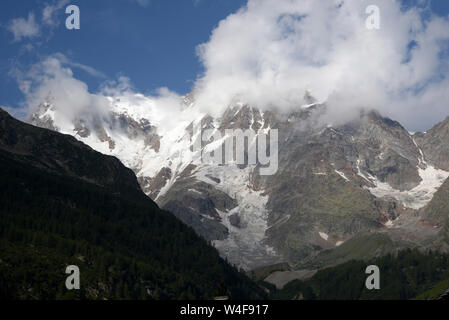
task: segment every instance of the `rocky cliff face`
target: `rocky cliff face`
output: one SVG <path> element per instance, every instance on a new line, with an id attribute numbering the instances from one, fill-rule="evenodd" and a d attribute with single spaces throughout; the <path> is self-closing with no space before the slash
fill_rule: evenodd
<path id="1" fill-rule="evenodd" d="M 449 143 L 448 145 L 449 137 L 449 117 L 445 119 L 445 120 L 438 124 L 428 131 L 424 133 L 417 133 L 417 141 L 424 153 L 427 161 L 437 168 L 447 171 L 449 171 Z"/>
<path id="2" fill-rule="evenodd" d="M 32 123 L 73 135 L 103 153 L 115 155 L 137 174 L 142 189 L 160 205 L 168 209 L 216 246 L 231 262 L 247 269 L 285 261 L 293 264 L 315 256 L 324 250 L 334 250 L 355 237 L 366 232 L 393 232 L 405 217 L 427 205 L 449 174 L 445 145 L 448 132 L 448 119 L 425 134 L 412 135 L 397 122 L 383 117 L 375 112 L 362 112 L 352 121 L 343 125 L 322 122 L 322 116 L 326 111 L 327 105 L 317 103 L 309 96 L 309 103 L 287 113 L 259 110 L 255 107 L 238 102 L 228 107 L 221 117 L 214 118 L 199 111 L 195 105 L 193 96 L 189 96 L 185 103 L 180 122 L 165 130 L 164 123 L 156 121 L 161 117 L 153 102 L 142 97 L 136 105 L 128 103 L 125 98 L 112 99 L 109 119 L 82 126 L 77 123 L 62 128 L 58 123 L 58 106 L 43 104 L 31 119 Z M 259 175 L 260 163 L 240 165 L 233 163 L 222 165 L 198 162 L 199 153 L 192 146 L 198 138 L 192 128 L 199 127 L 221 133 L 224 137 L 227 129 L 253 130 L 255 137 L 248 147 L 254 146 L 256 139 L 270 133 L 274 129 L 278 129 L 279 157 L 279 168 L 273 176 Z M 222 146 L 223 140 L 219 143 L 206 139 L 202 146 L 203 151 L 210 151 Z"/>

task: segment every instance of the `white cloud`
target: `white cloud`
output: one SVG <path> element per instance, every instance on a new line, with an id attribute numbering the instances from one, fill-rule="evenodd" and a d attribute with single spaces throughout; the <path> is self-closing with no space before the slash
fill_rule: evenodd
<path id="1" fill-rule="evenodd" d="M 309 91 L 320 101 L 326 101 L 329 107 L 328 118 L 333 122 L 344 121 L 358 114 L 359 108 L 373 108 L 390 117 L 399 121 L 412 131 L 425 130 L 446 117 L 449 113 L 447 102 L 449 98 L 449 62 L 447 56 L 449 52 L 449 19 L 428 14 L 425 7 L 403 10 L 398 1 L 390 0 L 249 0 L 247 5 L 222 21 L 213 32 L 208 42 L 198 47 L 198 54 L 206 70 L 195 83 L 196 99 L 202 110 L 216 115 L 237 99 L 263 109 L 276 108 L 287 110 L 302 104 L 305 91 Z M 74 78 L 69 67 L 80 68 L 94 76 L 105 77 L 102 73 L 90 67 L 70 61 L 64 56 L 57 54 L 47 59 L 19 78 L 19 86 L 26 95 L 29 108 L 35 108 L 51 91 L 67 109 L 86 112 L 96 104 L 103 110 L 105 96 L 132 95 L 134 91 L 128 78 L 122 77 L 114 82 L 106 82 L 97 94 L 90 94 L 86 84 Z M 379 5 L 381 16 L 381 30 L 369 30 L 365 27 L 366 7 L 372 4 Z M 154 99 L 166 106 L 171 102 L 178 106 L 179 96 L 167 89 L 159 91 Z"/>
<path id="2" fill-rule="evenodd" d="M 25 118 L 29 117 L 41 103 L 51 97 L 51 102 L 58 106 L 62 106 L 56 116 L 59 124 L 64 124 L 70 127 L 71 123 L 74 118 L 80 117 L 88 122 L 100 117 L 105 116 L 109 111 L 109 102 L 105 96 L 90 93 L 87 85 L 83 82 L 74 78 L 72 70 L 65 65 L 66 58 L 59 54 L 47 58 L 43 61 L 34 65 L 24 73 L 16 72 L 16 77 L 20 88 L 26 96 L 25 106 L 22 108 L 26 114 Z"/>
<path id="3" fill-rule="evenodd" d="M 55 19 L 55 15 L 58 10 L 60 10 L 69 4 L 69 0 L 57 0 L 59 1 L 54 1 L 46 5 L 42 11 L 42 22 L 50 26 L 54 26 L 57 25 L 57 21 Z"/>
<path id="4" fill-rule="evenodd" d="M 104 82 L 100 89 L 101 93 L 107 96 L 118 96 L 133 93 L 133 89 L 130 78 L 123 76 L 119 76 L 117 80 L 109 80 Z"/>
<path id="5" fill-rule="evenodd" d="M 34 65 L 25 72 L 16 71 L 12 73 L 16 78 L 22 91 L 27 99 L 20 110 L 21 118 L 26 120 L 35 112 L 40 104 L 46 101 L 51 103 L 59 110 L 55 114 L 55 123 L 62 128 L 71 128 L 74 119 L 82 119 L 92 125 L 100 118 L 106 121 L 110 120 L 111 104 L 111 98 L 123 98 L 130 103 L 137 105 L 143 101 L 155 106 L 159 112 L 151 120 L 159 119 L 159 123 L 167 130 L 178 123 L 176 119 L 182 119 L 181 111 L 183 107 L 182 102 L 182 97 L 166 88 L 159 88 L 154 96 L 144 96 L 135 92 L 128 77 L 121 76 L 115 81 L 106 81 L 101 87 L 99 92 L 93 93 L 89 89 L 86 83 L 75 78 L 72 71 L 69 67 L 75 65 L 63 55 L 58 53 Z"/>
<path id="6" fill-rule="evenodd" d="M 101 78 L 106 78 L 106 76 L 103 72 L 99 71 L 92 67 L 80 63 L 74 62 L 66 57 L 66 56 L 60 53 L 58 53 L 53 56 L 61 63 L 61 64 L 80 69 L 92 76 L 94 77 Z"/>
<path id="7" fill-rule="evenodd" d="M 34 37 L 38 35 L 40 30 L 39 25 L 36 23 L 34 14 L 29 12 L 28 19 L 20 18 L 12 19 L 7 29 L 14 35 L 14 41 L 19 41 L 23 38 L 30 38 Z"/>
<path id="8" fill-rule="evenodd" d="M 328 101 L 329 115 L 333 121 L 344 120 L 359 108 L 373 108 L 402 122 L 412 129 L 426 129 L 449 114 L 446 102 L 449 97 L 448 58 L 441 59 L 441 53 L 449 48 L 449 19 L 431 15 L 427 19 L 422 19 L 425 7 L 403 10 L 397 0 L 330 0 L 326 1 L 306 0 L 249 0 L 246 6 L 219 23 L 208 42 L 198 47 L 198 54 L 206 70 L 196 83 L 197 102 L 207 111 L 221 110 L 234 100 L 238 99 L 264 109 L 276 107 L 286 109 L 302 104 L 304 94 L 307 89 L 321 101 Z M 379 5 L 381 16 L 381 30 L 368 30 L 365 26 L 367 5 Z M 418 45 L 409 51 L 411 41 Z"/>
<path id="9" fill-rule="evenodd" d="M 69 0 L 54 0 L 46 4 L 42 10 L 42 21 L 37 23 L 34 13 L 30 12 L 27 19 L 23 18 L 18 18 L 11 20 L 9 24 L 8 29 L 14 36 L 14 41 L 20 41 L 24 38 L 33 38 L 41 35 L 42 34 L 41 30 L 45 27 L 50 30 L 57 26 L 58 22 L 55 18 L 57 12 L 65 7 L 69 2 Z"/>

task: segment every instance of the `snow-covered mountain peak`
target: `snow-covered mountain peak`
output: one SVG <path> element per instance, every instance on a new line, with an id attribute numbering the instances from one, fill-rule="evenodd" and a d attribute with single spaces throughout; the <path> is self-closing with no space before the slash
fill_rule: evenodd
<path id="1" fill-rule="evenodd" d="M 389 226 L 406 208 L 417 209 L 426 205 L 449 174 L 440 164 L 444 159 L 437 153 L 429 153 L 426 143 L 427 134 L 410 135 L 401 125 L 374 112 L 362 114 L 359 120 L 341 125 L 329 125 L 320 118 L 328 106 L 305 96 L 305 104 L 287 112 L 262 110 L 236 99 L 217 118 L 207 114 L 196 104 L 194 96 L 157 98 L 136 94 L 124 94 L 108 98 L 109 113 L 86 117 L 82 113 L 67 122 L 64 112 L 56 105 L 46 102 L 41 105 L 31 119 L 33 124 L 72 135 L 100 152 L 118 157 L 125 165 L 134 170 L 145 193 L 216 245 L 220 252 L 233 263 L 248 269 L 288 259 L 295 259 L 313 254 L 320 248 L 335 248 L 335 243 L 341 243 L 361 232 Z M 274 129 L 279 130 L 279 170 L 272 176 L 259 176 L 259 165 L 238 165 L 233 161 L 223 164 L 201 162 L 203 152 L 212 152 L 222 145 L 226 139 L 226 130 L 252 130 L 256 138 L 260 135 L 267 135 Z M 316 229 L 329 236 L 327 240 L 316 236 Z M 446 126 L 441 126 L 436 137 L 443 137 Z M 208 139 L 220 132 L 222 140 Z M 247 147 L 254 145 L 254 139 Z"/>

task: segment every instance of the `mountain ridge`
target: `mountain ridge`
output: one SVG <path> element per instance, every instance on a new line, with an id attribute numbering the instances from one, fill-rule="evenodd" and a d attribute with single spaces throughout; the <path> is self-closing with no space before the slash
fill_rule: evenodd
<path id="1" fill-rule="evenodd" d="M 218 252 L 192 230 L 168 212 L 162 210 L 142 192 L 132 171 L 122 165 L 118 159 L 101 154 L 70 136 L 31 126 L 14 119 L 0 109 L 0 186 L 2 190 L 0 197 L 0 294 L 2 298 L 19 299 L 212 299 L 223 286 L 232 298 L 239 299 L 263 298 L 264 294 L 260 288 L 218 256 Z M 68 292 L 65 287 L 65 268 L 69 265 L 78 265 L 81 272 L 81 290 Z"/>
<path id="2" fill-rule="evenodd" d="M 395 222 L 405 225 L 398 217 L 411 217 L 410 211 L 417 212 L 428 204 L 437 190 L 449 176 L 438 155 L 445 149 L 435 151 L 436 156 L 429 156 L 428 146 L 432 145 L 431 130 L 427 133 L 412 135 L 398 122 L 384 117 L 377 112 L 361 111 L 359 116 L 343 124 L 335 125 L 322 121 L 328 105 L 314 101 L 285 113 L 266 111 L 239 102 L 227 107 L 221 117 L 214 118 L 197 110 L 193 96 L 189 98 L 181 112 L 183 121 L 172 124 L 173 130 L 161 129 L 157 122 L 160 112 L 150 99 L 140 96 L 137 104 L 133 104 L 124 97 L 112 99 L 111 109 L 113 113 L 125 113 L 136 122 L 146 121 L 155 127 L 150 136 L 158 135 L 160 144 L 159 151 L 148 147 L 141 140 L 117 135 L 119 131 L 104 121 L 102 125 L 110 136 L 117 136 L 116 142 L 125 139 L 127 145 L 122 147 L 117 144 L 113 150 L 106 147 L 107 143 L 91 136 L 87 139 L 77 136 L 102 152 L 116 155 L 137 174 L 142 189 L 162 206 L 170 208 L 178 218 L 190 225 L 203 237 L 212 241 L 224 257 L 245 270 L 285 261 L 295 264 L 324 250 L 335 249 L 359 233 L 395 229 Z M 194 163 L 195 153 L 191 150 L 193 125 L 222 132 L 228 129 L 253 130 L 257 136 L 276 128 L 279 132 L 279 170 L 274 176 L 259 176 L 258 171 L 259 165 L 219 166 Z M 440 128 L 439 135 L 441 141 L 446 131 Z M 64 131 L 76 135 L 70 127 Z M 128 152 L 132 145 L 134 151 Z"/>

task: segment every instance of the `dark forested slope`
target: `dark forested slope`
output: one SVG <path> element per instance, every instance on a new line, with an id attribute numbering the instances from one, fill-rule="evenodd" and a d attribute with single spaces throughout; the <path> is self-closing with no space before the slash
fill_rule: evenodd
<path id="1" fill-rule="evenodd" d="M 255 284 L 220 258 L 216 250 L 196 235 L 194 231 L 179 221 L 171 214 L 162 210 L 140 190 L 135 175 L 115 158 L 100 154 L 71 137 L 25 124 L 14 119 L 0 108 L 0 298 L 25 299 L 62 299 L 67 298 L 88 299 L 209 299 L 215 295 L 227 293 L 233 298 L 260 298 L 263 294 Z M 81 290 L 69 291 L 65 288 L 65 268 L 69 265 L 79 265 L 81 276 Z"/>

